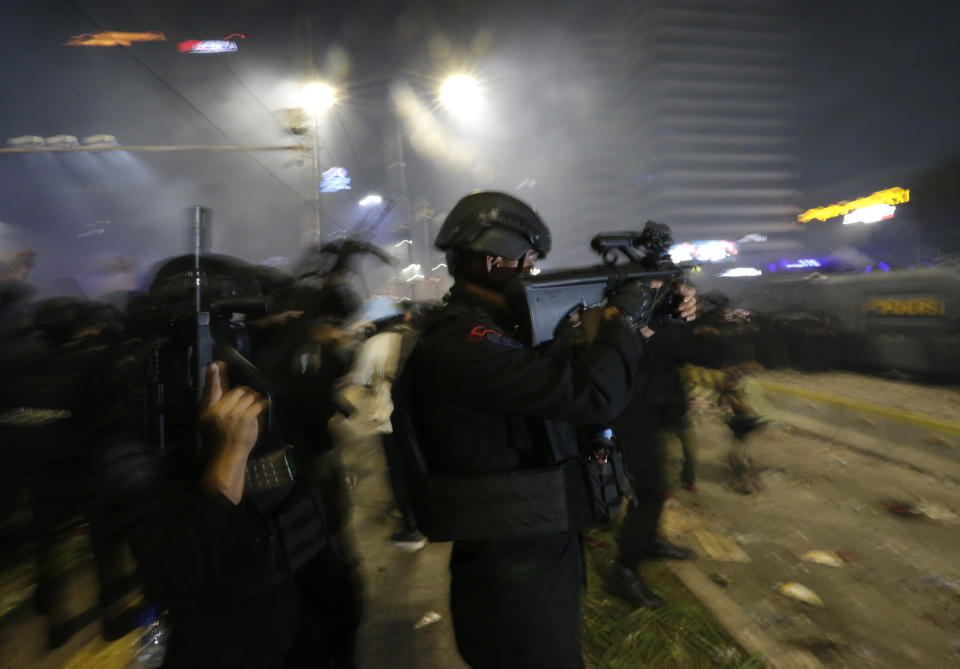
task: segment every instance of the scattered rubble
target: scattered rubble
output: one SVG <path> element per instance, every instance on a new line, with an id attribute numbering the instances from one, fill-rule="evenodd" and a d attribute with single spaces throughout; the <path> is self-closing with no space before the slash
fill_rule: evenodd
<path id="1" fill-rule="evenodd" d="M 823 550 L 811 550 L 801 556 L 803 560 L 826 566 L 839 568 L 844 566 L 844 561 L 835 553 Z"/>
<path id="2" fill-rule="evenodd" d="M 778 588 L 779 593 L 791 598 L 813 606 L 823 606 L 824 604 L 821 598 L 813 591 L 807 587 L 799 583 L 791 582 L 783 585 Z"/>
<path id="3" fill-rule="evenodd" d="M 428 611 L 418 620 L 413 629 L 419 629 L 435 623 L 441 621 L 441 615 L 434 611 Z"/>

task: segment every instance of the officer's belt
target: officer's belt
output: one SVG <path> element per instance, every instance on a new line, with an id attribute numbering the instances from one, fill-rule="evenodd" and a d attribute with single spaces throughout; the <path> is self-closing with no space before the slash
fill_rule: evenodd
<path id="1" fill-rule="evenodd" d="M 463 476 L 427 476 L 430 528 L 422 528 L 432 541 L 491 539 L 504 537 L 579 531 L 592 522 L 590 499 L 582 465 L 577 458 L 552 467 L 500 473 Z"/>

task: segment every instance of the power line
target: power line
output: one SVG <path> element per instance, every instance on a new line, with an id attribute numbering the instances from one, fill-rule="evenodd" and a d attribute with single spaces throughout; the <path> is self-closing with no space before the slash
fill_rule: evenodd
<path id="1" fill-rule="evenodd" d="M 151 74 L 165 87 L 191 108 L 228 140 L 238 146 L 234 139 L 222 128 L 182 93 L 128 47 L 123 47 L 126 52 Z M 285 188 L 296 194 L 298 198 L 302 197 L 300 192 L 288 184 L 263 163 L 256 158 L 253 153 L 247 152 L 251 159 L 276 181 Z M 70 4 L 91 23 L 101 30 L 105 30 L 104 26 L 96 20 L 78 4 L 76 0 L 69 0 Z"/>

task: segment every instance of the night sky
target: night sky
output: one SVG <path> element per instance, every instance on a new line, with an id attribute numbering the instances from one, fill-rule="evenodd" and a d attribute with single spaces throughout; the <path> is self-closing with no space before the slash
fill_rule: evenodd
<path id="1" fill-rule="evenodd" d="M 605 4 L 525 2 L 314 2 L 295 0 L 220 3 L 32 0 L 6 1 L 0 29 L 1 84 L 4 95 L 0 121 L 1 137 L 112 134 L 124 145 L 290 145 L 311 142 L 309 135 L 292 136 L 284 109 L 298 106 L 299 86 L 317 75 L 335 84 L 343 95 L 334 115 L 322 122 L 323 162 L 350 165 L 355 190 L 328 198 L 328 213 L 349 225 L 359 196 L 387 189 L 388 139 L 397 132 L 391 93 L 399 80 L 436 112 L 435 89 L 446 72 L 463 69 L 477 74 L 491 92 L 493 122 L 484 134 L 452 147 L 479 157 L 469 169 L 406 145 L 408 193 L 414 204 L 424 199 L 441 212 L 466 191 L 482 186 L 515 190 L 526 174 L 549 175 L 552 167 L 576 159 L 576 127 L 564 125 L 577 114 L 576 102 L 589 94 L 590 84 L 577 79 L 579 64 L 564 61 L 564 45 L 577 31 L 595 28 L 605 20 Z M 27 245 L 40 250 L 39 274 L 83 274 L 91 258 L 120 253 L 148 261 L 184 250 L 187 207 L 196 203 L 213 207 L 216 249 L 256 261 L 297 253 L 301 201 L 310 159 L 295 152 L 235 153 L 1 155 L 0 165 L 0 255 Z M 800 182 L 805 206 L 815 206 L 910 182 L 923 169 L 960 152 L 960 59 L 955 52 L 960 30 L 947 2 L 802 2 L 791 5 Z M 73 35 L 99 30 L 164 31 L 168 41 L 136 43 L 130 47 L 86 48 L 61 46 Z M 232 33 L 246 34 L 235 54 L 187 55 L 175 51 L 183 39 L 221 39 Z M 526 194 L 549 214 L 562 246 L 562 208 L 548 195 Z M 485 182 L 485 169 L 498 176 Z"/>

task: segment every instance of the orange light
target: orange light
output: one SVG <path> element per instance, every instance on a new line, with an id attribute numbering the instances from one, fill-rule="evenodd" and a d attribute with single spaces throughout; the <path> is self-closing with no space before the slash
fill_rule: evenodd
<path id="1" fill-rule="evenodd" d="M 160 31 L 134 32 L 103 31 L 94 33 L 85 33 L 72 37 L 69 41 L 64 43 L 65 46 L 129 46 L 134 42 L 167 41 L 164 33 Z"/>

